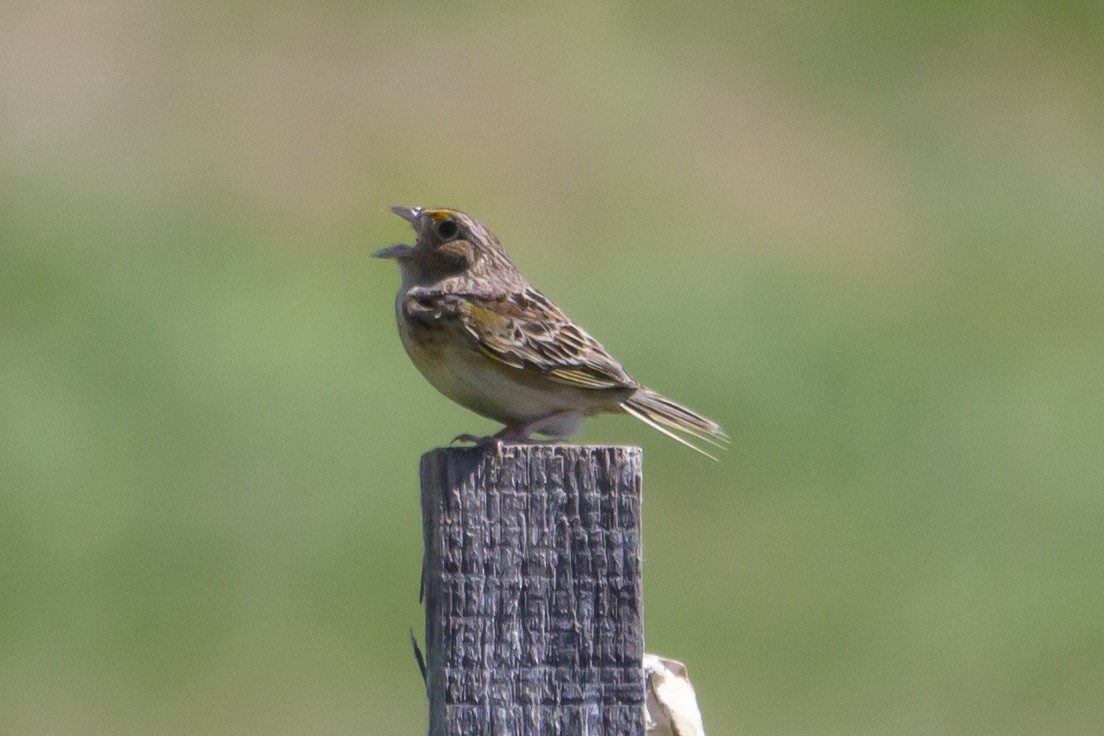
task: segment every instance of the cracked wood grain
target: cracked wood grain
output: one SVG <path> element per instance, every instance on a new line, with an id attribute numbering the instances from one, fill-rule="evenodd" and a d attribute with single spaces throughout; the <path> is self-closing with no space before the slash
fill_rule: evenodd
<path id="1" fill-rule="evenodd" d="M 426 619 L 427 689 L 430 701 L 430 736 L 643 736 L 644 681 L 641 666 L 643 647 L 640 517 L 642 451 L 634 447 L 556 445 L 505 445 L 499 450 L 493 447 L 439 448 L 424 455 L 421 465 Z"/>

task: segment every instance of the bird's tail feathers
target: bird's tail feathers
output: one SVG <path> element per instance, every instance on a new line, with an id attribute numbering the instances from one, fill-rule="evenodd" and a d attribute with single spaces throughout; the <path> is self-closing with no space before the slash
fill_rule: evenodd
<path id="1" fill-rule="evenodd" d="M 641 387 L 621 404 L 622 409 L 655 429 L 713 460 L 718 459 L 676 432 L 682 432 L 695 439 L 721 449 L 727 449 L 728 437 L 717 423 L 687 408 L 648 388 Z"/>

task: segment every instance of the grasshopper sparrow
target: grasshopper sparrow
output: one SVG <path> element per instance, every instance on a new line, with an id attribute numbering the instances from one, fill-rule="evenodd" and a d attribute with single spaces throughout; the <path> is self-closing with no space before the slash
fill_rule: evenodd
<path id="1" fill-rule="evenodd" d="M 579 432 L 586 417 L 603 412 L 626 412 L 691 448 L 707 454 L 675 431 L 722 447 L 727 438 L 717 423 L 641 385 L 593 338 L 526 281 L 495 236 L 479 221 L 457 210 L 393 206 L 392 211 L 412 224 L 417 236 L 415 245 L 393 245 L 373 255 L 397 261 L 403 278 L 395 305 L 401 340 L 412 361 L 433 386 L 455 402 L 506 426 L 491 438 L 460 437 L 479 442 L 526 442 L 533 432 L 560 440 Z"/>

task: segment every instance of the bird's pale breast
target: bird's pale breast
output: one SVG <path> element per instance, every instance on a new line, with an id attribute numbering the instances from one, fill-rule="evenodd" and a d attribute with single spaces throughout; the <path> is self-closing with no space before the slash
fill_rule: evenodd
<path id="1" fill-rule="evenodd" d="M 555 436 L 569 436 L 577 432 L 586 416 L 601 410 L 608 401 L 593 391 L 585 391 L 556 382 L 533 371 L 515 368 L 493 359 L 480 351 L 474 342 L 454 325 L 446 324 L 425 325 L 403 320 L 400 302 L 398 320 L 402 342 L 413 363 L 433 386 L 452 400 L 477 413 L 505 424 L 525 423 L 559 412 L 578 415 L 564 417 L 564 422 L 549 427 L 546 433 Z"/>

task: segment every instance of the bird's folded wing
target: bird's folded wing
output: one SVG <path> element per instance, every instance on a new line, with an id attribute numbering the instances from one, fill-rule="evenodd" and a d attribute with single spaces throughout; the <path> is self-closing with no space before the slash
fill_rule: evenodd
<path id="1" fill-rule="evenodd" d="M 464 295 L 459 306 L 461 321 L 465 329 L 487 356 L 516 368 L 536 370 L 550 378 L 564 384 L 591 389 L 635 388 L 637 384 L 599 342 L 569 320 L 558 307 L 537 291 L 530 289 L 523 292 L 492 297 L 472 295 Z"/>

